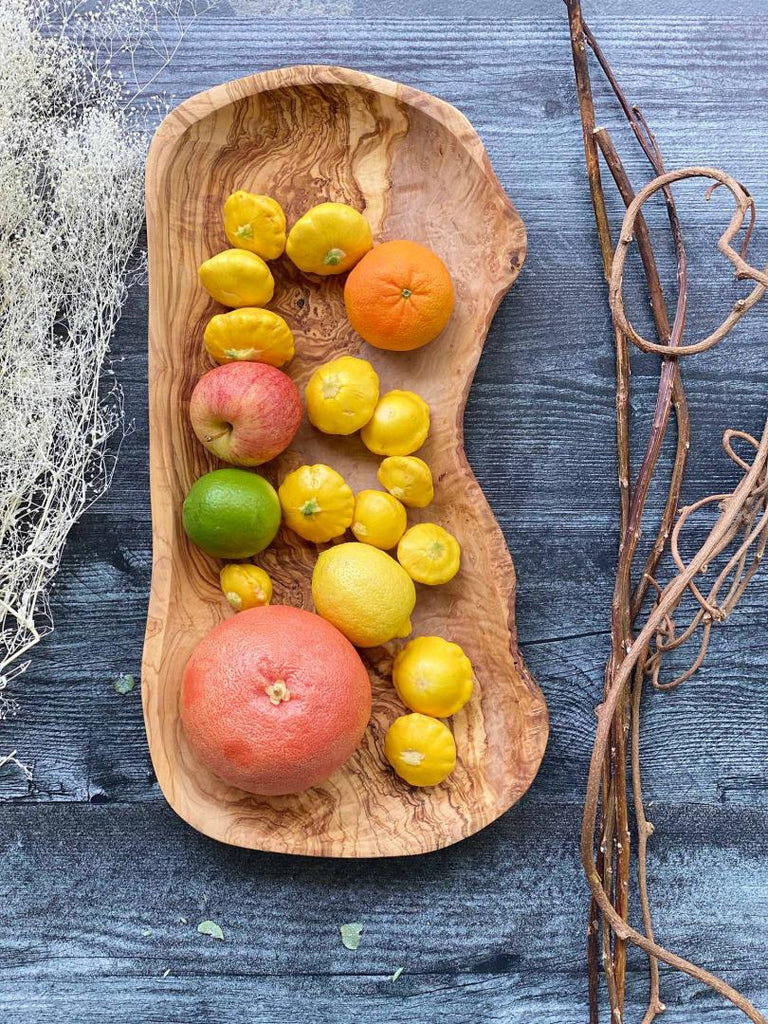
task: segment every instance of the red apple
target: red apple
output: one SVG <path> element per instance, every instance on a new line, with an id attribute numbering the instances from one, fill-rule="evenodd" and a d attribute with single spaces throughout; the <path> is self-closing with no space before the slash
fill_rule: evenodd
<path id="1" fill-rule="evenodd" d="M 302 416 L 302 405 L 297 387 L 285 373 L 266 363 L 237 361 L 219 366 L 204 374 L 195 387 L 190 401 L 190 417 L 195 434 L 208 450 L 223 461 L 240 466 L 258 466 L 277 456 L 290 444 L 298 429 Z"/>

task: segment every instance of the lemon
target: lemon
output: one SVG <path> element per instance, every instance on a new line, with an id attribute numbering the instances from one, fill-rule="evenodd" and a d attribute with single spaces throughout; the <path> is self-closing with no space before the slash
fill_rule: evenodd
<path id="1" fill-rule="evenodd" d="M 384 459 L 377 472 L 377 478 L 387 491 L 408 507 L 423 508 L 429 505 L 434 497 L 434 489 L 432 475 L 428 465 L 422 459 L 412 456 L 391 456 Z"/>
<path id="2" fill-rule="evenodd" d="M 389 728 L 385 738 L 384 749 L 385 757 L 397 774 L 413 786 L 431 786 L 439 784 L 454 770 L 456 763 L 456 745 L 450 729 L 436 718 L 417 713 L 398 717 Z"/>
<path id="3" fill-rule="evenodd" d="M 317 612 L 337 627 L 353 643 L 361 647 L 377 646 L 395 638 L 407 636 L 411 631 L 410 617 L 416 601 L 415 587 L 409 576 L 391 556 L 370 545 L 351 542 L 332 547 L 319 554 L 312 578 L 312 594 Z"/>
<path id="4" fill-rule="evenodd" d="M 410 391 L 392 390 L 380 398 L 368 423 L 362 428 L 361 437 L 365 445 L 376 454 L 389 456 L 408 455 L 420 448 L 428 436 L 430 424 L 429 405 L 418 395 Z"/>
<path id="5" fill-rule="evenodd" d="M 371 489 L 359 492 L 355 501 L 354 517 L 351 528 L 357 540 L 385 550 L 395 547 L 406 529 L 407 519 L 405 508 L 398 500 L 389 493 Z"/>
<path id="6" fill-rule="evenodd" d="M 250 563 L 233 564 L 224 565 L 220 573 L 220 586 L 230 606 L 237 611 L 268 605 L 272 596 L 272 582 L 269 576 L 263 569 Z"/>
<path id="7" fill-rule="evenodd" d="M 354 494 L 338 472 L 325 464 L 303 465 L 288 475 L 279 487 L 278 493 L 286 524 L 303 538 L 316 543 L 323 543 L 343 534 L 352 523 L 354 508 Z"/>
<path id="8" fill-rule="evenodd" d="M 460 545 L 453 535 L 438 525 L 431 523 L 422 523 L 408 529 L 398 544 L 397 559 L 415 581 L 429 585 L 439 585 L 449 581 L 458 573 L 461 552 Z"/>
<path id="9" fill-rule="evenodd" d="M 400 698 L 407 707 L 413 711 L 437 717 L 447 717 L 454 714 L 468 702 L 473 690 L 473 671 L 471 663 L 461 647 L 440 637 L 426 636 L 413 639 L 398 653 L 393 666 L 393 682 Z"/>
<path id="10" fill-rule="evenodd" d="M 235 468 L 226 468 L 207 473 L 195 482 L 184 501 L 182 515 L 184 529 L 192 541 L 211 556 L 232 559 L 250 558 L 268 546 L 274 538 L 280 525 L 281 513 L 278 497 L 271 484 L 258 474 Z"/>
<path id="11" fill-rule="evenodd" d="M 354 433 L 370 420 L 379 397 L 379 379 L 371 364 L 366 360 L 349 356 L 342 356 L 316 368 L 306 387 L 305 398 L 308 418 L 312 424 L 324 433 L 344 435 Z"/>

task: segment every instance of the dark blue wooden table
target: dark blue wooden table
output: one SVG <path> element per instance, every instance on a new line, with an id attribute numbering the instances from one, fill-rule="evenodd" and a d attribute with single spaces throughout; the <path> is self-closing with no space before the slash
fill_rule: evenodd
<path id="1" fill-rule="evenodd" d="M 465 424 L 468 455 L 505 532 L 519 572 L 520 645 L 549 702 L 553 731 L 541 773 L 523 801 L 494 825 L 452 849 L 419 858 L 358 863 L 297 859 L 227 848 L 196 834 L 170 812 L 155 782 L 144 737 L 139 689 L 119 697 L 112 682 L 121 672 L 138 675 L 151 559 L 147 470 L 146 289 L 133 290 L 114 347 L 133 431 L 124 444 L 112 491 L 74 530 L 54 592 L 55 633 L 35 651 L 32 667 L 16 686 L 23 710 L 0 728 L 0 747 L 34 762 L 34 783 L 6 769 L 0 782 L 0 1019 L 19 1024 L 294 1022 L 573 1024 L 585 1020 L 584 938 L 586 890 L 577 855 L 581 802 L 604 660 L 616 543 L 612 369 L 608 315 L 585 176 L 564 8 L 550 0 L 411 0 L 407 8 L 396 0 L 240 0 L 237 13 L 210 14 L 194 28 L 155 87 L 179 99 L 231 77 L 291 63 L 335 63 L 357 67 L 431 91 L 458 106 L 473 122 L 529 229 L 529 260 L 494 321 L 469 401 Z M 763 574 L 713 644 L 706 668 L 679 692 L 647 697 L 644 767 L 654 835 L 649 870 L 659 936 L 668 946 L 719 972 L 768 1012 L 768 686 L 768 573 Z M 768 36 L 762 0 L 588 1 L 584 11 L 632 97 L 643 104 L 671 167 L 700 163 L 722 166 L 747 185 L 768 217 Z M 768 306 L 755 310 L 724 345 L 686 369 L 696 441 L 684 497 L 689 500 L 733 485 L 736 475 L 718 447 L 726 426 L 760 432 L 768 404 Z M 725 196 L 704 207 L 701 187 L 683 186 L 678 193 L 692 260 L 692 330 L 714 324 L 735 296 L 732 277 L 713 245 L 729 210 Z M 739 1019 L 735 1011 L 685 978 L 662 972 L 668 1024 L 720 1024 Z M 600 120 L 611 126 L 637 184 L 646 171 L 597 73 Z M 654 363 L 637 359 L 633 381 L 635 425 L 646 427 L 655 383 Z M 647 985 L 641 958 L 630 956 L 628 1020 L 638 1020 Z M 359 919 L 366 927 L 357 953 L 342 947 L 338 926 Z M 201 919 L 214 918 L 226 931 L 224 943 L 196 934 Z M 765 260 L 767 232 L 758 229 L 752 251 Z"/>

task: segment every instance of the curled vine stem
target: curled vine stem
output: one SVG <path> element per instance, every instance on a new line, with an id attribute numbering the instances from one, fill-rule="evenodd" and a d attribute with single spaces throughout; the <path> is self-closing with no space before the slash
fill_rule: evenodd
<path id="1" fill-rule="evenodd" d="M 671 171 L 659 176 L 639 191 L 627 210 L 613 261 L 609 295 L 615 325 L 644 352 L 651 352 L 669 358 L 693 355 L 711 348 L 725 338 L 739 321 L 764 295 L 768 287 L 768 267 L 762 271 L 749 264 L 745 259 L 746 247 L 754 225 L 754 203 L 749 192 L 732 177 L 719 169 L 702 166 L 696 166 Z M 699 177 L 713 179 L 716 186 L 724 185 L 734 197 L 736 208 L 726 229 L 718 241 L 718 249 L 734 266 L 737 278 L 756 281 L 755 286 L 748 295 L 737 300 L 722 323 L 710 334 L 696 343 L 675 346 L 665 343 L 655 343 L 646 339 L 637 332 L 627 317 L 623 300 L 623 272 L 628 249 L 634 238 L 636 222 L 643 206 L 657 192 L 677 181 Z M 750 219 L 744 243 L 738 253 L 730 244 L 742 228 L 748 214 Z"/>
<path id="2" fill-rule="evenodd" d="M 633 928 L 616 911 L 604 887 L 595 858 L 594 845 L 603 762 L 610 742 L 612 722 L 625 687 L 636 668 L 647 655 L 648 648 L 666 621 L 671 619 L 694 578 L 726 551 L 737 533 L 742 529 L 745 515 L 751 516 L 756 505 L 755 521 L 744 543 L 757 544 L 756 556 L 763 550 L 768 531 L 768 508 L 765 501 L 768 476 L 768 420 L 752 463 L 735 490 L 726 496 L 718 496 L 719 516 L 702 545 L 689 561 L 660 592 L 655 605 L 614 677 L 597 714 L 598 721 L 588 778 L 581 838 L 582 862 L 593 897 L 613 930 L 625 940 L 633 943 L 652 957 L 678 969 L 706 984 L 731 1002 L 756 1024 L 768 1024 L 768 1020 L 742 995 L 720 978 L 668 950 L 645 934 Z M 692 506 L 681 513 L 683 524 L 692 513 Z M 741 556 L 739 550 L 729 561 Z"/>

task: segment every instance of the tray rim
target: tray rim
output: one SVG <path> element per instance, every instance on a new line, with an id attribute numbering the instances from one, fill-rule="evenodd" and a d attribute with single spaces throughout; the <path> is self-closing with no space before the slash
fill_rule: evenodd
<path id="1" fill-rule="evenodd" d="M 473 125 L 463 113 L 445 100 L 397 81 L 338 65 L 304 64 L 270 69 L 234 79 L 193 95 L 170 110 L 153 134 L 146 161 L 145 196 L 150 271 L 149 276 L 148 387 L 153 376 L 151 241 L 153 217 L 150 200 L 170 158 L 175 154 L 174 144 L 193 124 L 247 96 L 304 85 L 343 85 L 391 97 L 426 114 L 455 136 L 494 186 L 506 216 L 515 219 L 519 240 L 519 260 L 510 263 L 506 278 L 495 293 L 487 311 L 489 325 L 501 301 L 518 276 L 527 255 L 527 232 L 523 221 L 498 178 L 483 143 Z M 149 670 L 150 652 L 162 648 L 170 602 L 170 588 L 165 585 L 162 597 L 156 582 L 164 556 L 158 554 L 159 539 L 154 511 L 160 487 L 152 460 L 152 433 L 150 425 L 149 451 L 150 493 L 152 512 L 152 573 L 142 660 L 141 691 L 147 744 L 158 784 L 168 805 L 187 824 L 209 838 L 237 847 L 296 856 L 327 857 L 333 859 L 375 859 L 397 856 L 416 856 L 452 846 L 487 827 L 508 811 L 525 795 L 538 774 L 549 739 L 549 711 L 544 695 L 525 663 L 517 643 L 516 612 L 516 572 L 509 547 L 487 499 L 491 518 L 509 556 L 512 577 L 508 613 L 509 650 L 523 683 L 539 701 L 537 720 L 541 743 L 526 785 L 509 805 L 493 807 L 490 815 L 473 821 L 471 830 L 449 837 L 437 836 L 434 845 L 388 853 L 376 851 L 327 852 L 303 849 L 289 850 L 271 845 L 264 836 L 257 846 L 237 835 L 232 837 L 194 820 L 180 810 L 163 783 L 172 781 L 159 769 L 153 746 L 149 741 L 150 687 L 160 682 L 153 668 Z M 476 362 L 457 407 L 457 437 L 460 461 L 482 493 L 463 446 L 463 415 L 476 367 Z M 487 338 L 487 330 L 479 345 L 478 360 Z M 145 681 L 148 674 L 154 676 L 152 683 Z"/>

